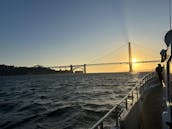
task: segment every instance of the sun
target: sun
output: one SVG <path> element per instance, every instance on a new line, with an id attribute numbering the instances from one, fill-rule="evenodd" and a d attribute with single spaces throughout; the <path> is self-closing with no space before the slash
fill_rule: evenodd
<path id="1" fill-rule="evenodd" d="M 136 63 L 137 61 L 137 59 L 136 58 L 132 58 L 132 63 Z"/>

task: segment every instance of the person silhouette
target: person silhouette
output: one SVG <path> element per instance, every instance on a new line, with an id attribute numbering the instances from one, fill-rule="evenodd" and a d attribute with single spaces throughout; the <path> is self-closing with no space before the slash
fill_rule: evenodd
<path id="1" fill-rule="evenodd" d="M 158 75 L 159 79 L 159 80 L 162 86 L 162 82 L 163 78 L 162 76 L 163 66 L 162 68 L 161 64 L 158 64 L 157 68 L 156 66 L 156 71 Z"/>

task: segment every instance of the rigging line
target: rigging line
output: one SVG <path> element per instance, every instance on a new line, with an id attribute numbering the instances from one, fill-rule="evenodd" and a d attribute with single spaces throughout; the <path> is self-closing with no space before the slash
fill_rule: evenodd
<path id="1" fill-rule="evenodd" d="M 90 63 L 91 63 L 104 58 L 110 55 L 115 52 L 117 52 L 122 48 L 128 44 L 126 43 L 124 44 L 120 47 L 114 50 L 103 56 L 96 58 L 95 59 L 90 61 Z"/>
<path id="2" fill-rule="evenodd" d="M 169 21 L 170 31 L 171 29 L 171 0 L 169 0 Z"/>

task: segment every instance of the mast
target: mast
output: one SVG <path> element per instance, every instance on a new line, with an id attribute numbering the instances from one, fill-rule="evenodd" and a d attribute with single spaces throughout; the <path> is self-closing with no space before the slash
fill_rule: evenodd
<path id="1" fill-rule="evenodd" d="M 171 0 L 169 0 L 169 25 L 171 31 Z"/>

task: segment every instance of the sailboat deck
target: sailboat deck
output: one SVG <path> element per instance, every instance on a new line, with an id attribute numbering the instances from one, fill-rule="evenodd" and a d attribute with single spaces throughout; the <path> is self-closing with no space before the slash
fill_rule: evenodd
<path id="1" fill-rule="evenodd" d="M 162 127 L 162 120 L 163 104 L 163 87 L 159 84 L 158 80 L 156 80 L 156 83 L 153 83 L 158 85 L 149 89 L 149 92 L 147 92 L 142 102 L 143 103 L 141 109 L 142 109 L 141 112 L 141 117 L 142 125 L 141 125 L 143 129 L 161 129 Z"/>

